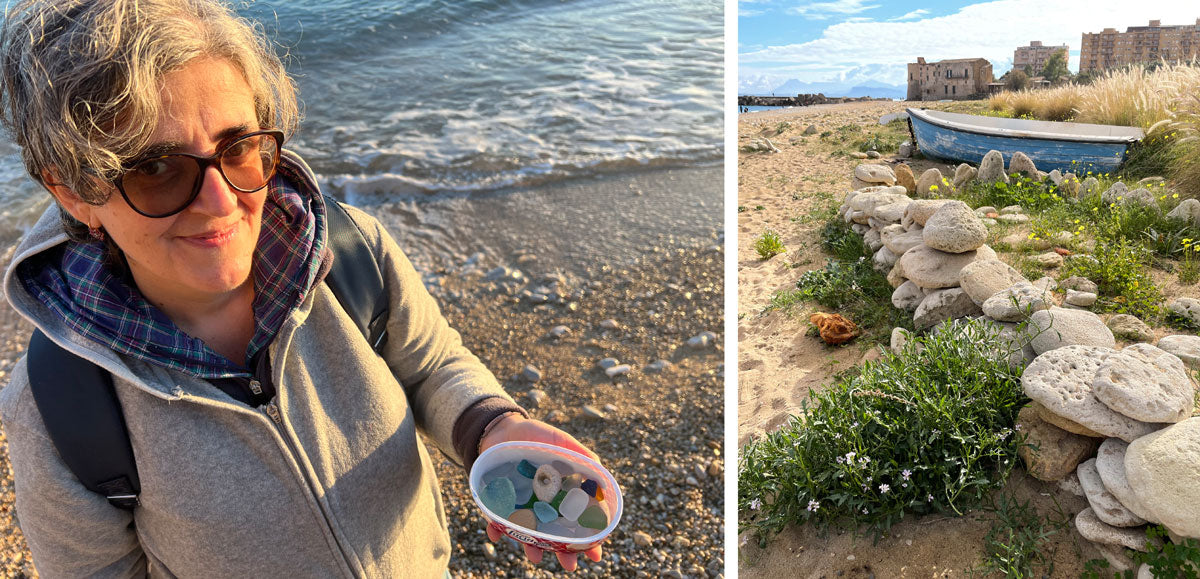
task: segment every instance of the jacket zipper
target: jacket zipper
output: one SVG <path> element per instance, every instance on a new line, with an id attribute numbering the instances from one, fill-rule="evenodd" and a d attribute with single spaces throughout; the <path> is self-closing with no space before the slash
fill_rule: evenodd
<path id="1" fill-rule="evenodd" d="M 349 569 L 352 575 L 356 575 L 351 560 L 333 528 L 331 516 L 322 505 L 314 488 L 315 484 L 310 478 L 301 461 L 296 459 L 300 455 L 297 446 L 282 428 L 283 424 L 281 413 L 276 402 L 277 398 L 273 398 L 262 407 L 264 412 L 275 424 L 277 432 L 284 442 L 296 463 L 305 482 L 310 494 L 316 502 L 318 510 L 322 515 L 331 534 L 334 542 L 345 563 L 347 569 Z M 254 380 L 252 384 L 258 381 Z"/>

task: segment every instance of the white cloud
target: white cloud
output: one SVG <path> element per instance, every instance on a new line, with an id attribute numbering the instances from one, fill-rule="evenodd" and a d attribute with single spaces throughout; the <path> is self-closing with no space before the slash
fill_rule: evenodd
<path id="1" fill-rule="evenodd" d="M 824 20 L 836 15 L 844 15 L 857 14 L 881 6 L 877 4 L 869 5 L 862 5 L 867 0 L 833 0 L 828 2 L 807 3 L 788 9 L 789 13 L 800 15 L 811 20 Z"/>
<path id="2" fill-rule="evenodd" d="M 889 19 L 889 21 L 903 21 L 917 19 L 925 15 L 929 14 L 929 11 L 924 9 L 918 9 L 903 15 L 895 18 Z"/>
<path id="3" fill-rule="evenodd" d="M 855 68 L 872 67 L 875 79 L 892 84 L 905 83 L 907 63 L 921 56 L 932 62 L 941 59 L 983 57 L 991 61 L 997 76 L 1009 68 L 1016 48 L 1037 39 L 1048 45 L 1066 44 L 1078 51 L 1083 32 L 1098 32 L 1109 26 L 1122 31 L 1129 26 L 1142 26 L 1152 19 L 1161 20 L 1164 25 L 1193 24 L 1200 13 L 1195 4 L 1165 0 L 1147 0 L 1130 4 L 1122 0 L 1094 0 L 1085 11 L 1074 0 L 995 0 L 967 6 L 952 14 L 912 21 L 837 23 L 826 28 L 820 38 L 802 43 L 769 47 L 739 54 L 739 75 L 780 75 L 808 82 L 832 79 Z M 822 5 L 836 5 L 846 9 L 862 6 L 863 0 L 845 0 L 841 2 L 810 4 L 809 9 Z M 1077 69 L 1077 56 L 1071 60 L 1071 69 Z"/>

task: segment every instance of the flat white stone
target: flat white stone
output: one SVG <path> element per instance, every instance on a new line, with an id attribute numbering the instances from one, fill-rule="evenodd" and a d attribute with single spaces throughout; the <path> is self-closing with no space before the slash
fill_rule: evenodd
<path id="1" fill-rule="evenodd" d="M 1138 516 L 1127 508 L 1114 496 L 1105 487 L 1095 465 L 1097 459 L 1093 458 L 1080 464 L 1077 469 L 1077 474 L 1086 497 L 1093 511 L 1102 522 L 1117 527 L 1132 527 L 1145 524 L 1146 520 Z"/>
<path id="2" fill-rule="evenodd" d="M 1101 365 L 1093 381 L 1092 385 L 1096 398 L 1114 410 L 1132 418 L 1145 422 L 1176 423 L 1191 415 L 1194 403 L 1195 391 L 1186 369 L 1179 358 L 1150 344 L 1139 343 L 1125 348 L 1109 357 Z"/>
<path id="3" fill-rule="evenodd" d="M 1117 437 L 1131 442 L 1164 426 L 1160 424 L 1143 423 L 1116 412 L 1096 398 L 1091 385 L 1100 366 L 1107 358 L 1115 353 L 1113 349 L 1078 345 L 1072 345 L 1050 351 L 1040 355 L 1026 368 L 1022 376 L 1022 387 L 1027 396 L 1040 403 L 1049 411 L 1071 420 L 1107 437 Z"/>
<path id="4" fill-rule="evenodd" d="M 1177 356 L 1187 367 L 1193 370 L 1200 370 L 1200 336 L 1190 335 L 1172 335 L 1161 338 L 1158 342 L 1158 347 Z"/>
<path id="5" fill-rule="evenodd" d="M 1099 447 L 1095 461 L 1095 467 L 1105 489 L 1115 497 L 1121 504 L 1135 515 L 1148 521 L 1157 523 L 1153 515 L 1139 500 L 1128 482 L 1125 469 L 1125 458 L 1129 443 L 1117 438 L 1108 438 Z"/>
<path id="6" fill-rule="evenodd" d="M 1145 543 L 1147 539 L 1144 530 L 1133 528 L 1121 528 L 1106 524 L 1097 517 L 1093 509 L 1089 507 L 1080 512 L 1075 519 L 1076 528 L 1084 538 L 1095 543 L 1120 546 L 1141 551 L 1146 551 Z"/>
<path id="7" fill-rule="evenodd" d="M 1156 519 L 1173 532 L 1185 537 L 1200 538 L 1200 453 L 1200 417 L 1193 417 L 1133 441 L 1126 452 L 1125 464 L 1127 480 L 1137 497 Z"/>

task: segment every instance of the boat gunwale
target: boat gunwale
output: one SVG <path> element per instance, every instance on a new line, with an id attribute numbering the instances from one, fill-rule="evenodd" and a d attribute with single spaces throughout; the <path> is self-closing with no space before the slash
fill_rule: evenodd
<path id="1" fill-rule="evenodd" d="M 986 136 L 1025 139 L 1033 139 L 1082 143 L 1109 144 L 1123 143 L 1128 145 L 1139 141 L 1145 137 L 1122 136 L 1081 135 L 1075 134 L 1054 133 L 965 125 L 959 122 L 938 118 L 928 114 L 925 109 L 905 108 L 909 115 L 937 127 L 948 130 Z M 1059 123 L 1066 126 L 1072 123 Z"/>

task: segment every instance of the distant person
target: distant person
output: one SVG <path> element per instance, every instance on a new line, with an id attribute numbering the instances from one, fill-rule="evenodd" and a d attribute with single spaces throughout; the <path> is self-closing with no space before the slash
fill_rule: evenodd
<path id="1" fill-rule="evenodd" d="M 333 263 L 328 233 L 335 205 L 320 194 L 316 179 L 300 157 L 281 148 L 298 123 L 294 85 L 262 33 L 218 0 L 25 0 L 9 7 L 0 37 L 0 114 L 30 173 L 56 200 L 24 238 L 5 277 L 8 301 L 57 346 L 110 374 L 135 456 L 141 494 L 129 499 L 127 484 L 101 495 L 84 487 L 56 452 L 31 391 L 29 359 L 19 361 L 0 397 L 0 412 L 8 439 L 20 525 L 42 576 L 345 577 L 442 577 L 453 550 L 434 466 L 417 431 L 425 433 L 448 456 L 469 466 L 483 450 L 502 441 L 535 439 L 595 456 L 567 433 L 528 417 L 449 326 L 405 255 L 378 221 L 351 207 L 347 212 L 384 276 L 388 336 L 377 354 L 325 281 Z M 576 555 L 558 556 L 564 567 L 574 569 Z M 599 561 L 600 546 L 585 553 Z M 543 553 L 525 548 L 535 562 Z"/>

